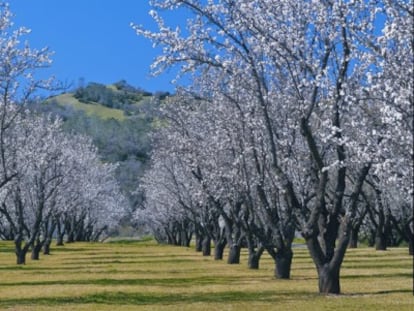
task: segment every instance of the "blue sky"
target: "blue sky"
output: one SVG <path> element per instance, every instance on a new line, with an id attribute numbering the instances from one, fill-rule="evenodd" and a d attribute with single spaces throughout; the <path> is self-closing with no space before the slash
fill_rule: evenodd
<path id="1" fill-rule="evenodd" d="M 173 73 L 168 73 L 156 78 L 150 76 L 150 65 L 160 50 L 153 49 L 151 44 L 147 39 L 137 36 L 130 26 L 131 22 L 142 25 L 149 29 L 155 29 L 154 21 L 148 14 L 150 7 L 147 0 L 38 0 L 34 1 L 24 0 L 9 0 L 10 9 L 15 15 L 14 20 L 15 26 L 24 26 L 31 29 L 32 33 L 26 38 L 32 47 L 38 48 L 49 47 L 54 53 L 52 66 L 43 75 L 55 75 L 58 80 L 70 83 L 76 86 L 80 78 L 84 78 L 86 82 L 97 82 L 107 84 L 125 79 L 132 85 L 152 92 L 159 91 L 173 91 L 174 89 L 170 82 L 173 78 Z M 180 23 L 185 17 L 176 15 L 169 18 L 170 23 Z"/>

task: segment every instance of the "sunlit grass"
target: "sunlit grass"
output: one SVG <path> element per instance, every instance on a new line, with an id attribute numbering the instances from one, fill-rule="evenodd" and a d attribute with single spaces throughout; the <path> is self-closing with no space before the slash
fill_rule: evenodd
<path id="1" fill-rule="evenodd" d="M 211 310 L 348 310 L 414 310 L 414 298 L 412 292 L 412 259 L 405 248 L 395 248 L 385 252 L 378 252 L 369 248 L 349 250 L 341 272 L 341 285 L 343 294 L 339 296 L 322 296 L 317 293 L 317 277 L 315 268 L 305 248 L 294 248 L 295 255 L 292 267 L 291 280 L 274 280 L 273 275 L 274 264 L 270 256 L 264 255 L 259 270 L 248 270 L 246 266 L 247 252 L 243 251 L 241 265 L 227 265 L 225 261 L 215 261 L 210 257 L 204 257 L 190 248 L 157 245 L 152 241 L 127 241 L 91 244 L 83 243 L 69 244 L 60 248 L 53 248 L 51 256 L 43 256 L 40 261 L 28 261 L 26 266 L 16 266 L 11 242 L 0 242 L 0 310 Z"/>
<path id="2" fill-rule="evenodd" d="M 109 119 L 113 118 L 119 121 L 126 119 L 124 112 L 120 109 L 110 108 L 96 103 L 90 104 L 83 103 L 78 100 L 70 93 L 66 93 L 55 97 L 52 99 L 57 101 L 59 105 L 69 105 L 76 109 L 76 110 L 80 110 L 84 111 L 87 115 L 91 115 L 99 117 L 103 119 Z"/>

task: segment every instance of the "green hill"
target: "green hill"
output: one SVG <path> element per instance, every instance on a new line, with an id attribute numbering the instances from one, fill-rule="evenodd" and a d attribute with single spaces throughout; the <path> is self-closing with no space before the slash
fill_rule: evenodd
<path id="1" fill-rule="evenodd" d="M 123 110 L 114 108 L 110 108 L 98 103 L 93 102 L 85 103 L 80 101 L 74 97 L 74 93 L 65 93 L 60 95 L 52 97 L 48 100 L 48 102 L 52 101 L 60 106 L 66 106 L 66 105 L 70 106 L 76 110 L 80 110 L 85 112 L 89 116 L 96 116 L 103 119 L 109 119 L 113 118 L 120 121 L 124 120 L 126 116 Z"/>
<path id="2" fill-rule="evenodd" d="M 160 92 L 153 94 L 144 90 L 129 85 L 125 80 L 108 85 L 92 82 L 84 87 L 80 87 L 73 91 L 65 93 L 50 98 L 45 102 L 55 104 L 61 107 L 70 107 L 76 110 L 85 112 L 89 116 L 96 116 L 103 119 L 115 119 L 121 121 L 128 117 L 133 116 L 145 115 L 152 111 L 160 101 L 170 94 L 166 92 Z"/>
<path id="3" fill-rule="evenodd" d="M 165 92 L 158 92 L 154 94 L 129 85 L 126 81 L 122 80 L 113 84 L 107 85 L 92 82 L 66 93 L 51 97 L 43 102 L 30 107 L 40 113 L 47 113 L 61 117 L 64 121 L 64 129 L 72 133 L 77 133 L 90 136 L 97 147 L 102 161 L 118 164 L 116 176 L 123 192 L 130 201 L 132 209 L 139 205 L 142 199 L 140 194 L 136 192 L 140 177 L 147 166 L 152 146 L 149 134 L 160 124 L 159 117 L 159 106 L 169 94 Z"/>

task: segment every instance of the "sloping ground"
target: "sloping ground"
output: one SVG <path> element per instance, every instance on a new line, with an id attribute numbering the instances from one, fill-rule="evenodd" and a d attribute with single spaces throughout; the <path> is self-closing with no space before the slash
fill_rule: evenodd
<path id="1" fill-rule="evenodd" d="M 120 121 L 124 120 L 126 117 L 123 110 L 118 109 L 110 108 L 97 103 L 90 103 L 86 104 L 81 102 L 74 97 L 72 93 L 66 93 L 53 97 L 48 100 L 56 101 L 60 105 L 69 105 L 78 110 L 82 110 L 88 115 L 94 115 L 99 117 L 103 119 L 108 119 L 113 118 Z"/>
<path id="2" fill-rule="evenodd" d="M 192 248 L 185 248 L 157 245 L 153 242 L 120 241 L 116 243 L 89 244 L 83 243 L 69 244 L 61 248 L 53 248 L 51 256 L 44 256 L 39 262 L 28 260 L 27 266 L 15 266 L 12 242 L 0 242 L 0 310 L 189 310 L 287 310 L 291 311 L 348 310 L 394 311 L 414 310 L 414 301 L 412 291 L 412 257 L 407 255 L 407 249 L 402 248 L 381 252 L 366 248 L 349 250 L 341 272 L 342 296 L 322 296 L 317 293 L 316 271 L 306 249 L 295 249 L 291 280 L 276 280 L 272 277 L 274 265 L 269 256 L 263 256 L 260 269 L 256 271 L 246 269 L 247 253 L 243 251 L 240 265 L 228 265 L 222 261 L 215 261 L 210 257 L 203 257 Z"/>

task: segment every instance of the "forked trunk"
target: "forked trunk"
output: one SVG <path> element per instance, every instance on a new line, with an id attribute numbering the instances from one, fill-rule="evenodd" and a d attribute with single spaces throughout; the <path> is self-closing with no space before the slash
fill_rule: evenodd
<path id="1" fill-rule="evenodd" d="M 21 246 L 21 242 L 15 242 L 15 246 L 16 262 L 18 265 L 22 265 L 26 264 L 26 254 L 28 249 L 27 247 L 23 247 Z"/>
<path id="2" fill-rule="evenodd" d="M 340 294 L 340 267 L 335 267 L 331 268 L 329 264 L 326 264 L 321 267 L 318 268 L 319 286 L 319 293 L 324 294 Z"/>
<path id="3" fill-rule="evenodd" d="M 249 269 L 259 269 L 259 264 L 261 256 L 263 253 L 265 249 L 263 246 L 259 246 L 255 251 L 255 248 L 250 246 L 249 247 L 248 266 Z"/>
<path id="4" fill-rule="evenodd" d="M 230 264 L 239 264 L 240 262 L 240 253 L 241 249 L 240 245 L 236 244 L 234 244 L 230 246 L 229 251 L 228 259 L 227 263 Z"/>
<path id="5" fill-rule="evenodd" d="M 280 279 L 289 279 L 290 277 L 291 266 L 293 255 L 293 253 L 291 249 L 286 249 L 282 251 L 277 251 L 275 261 L 275 268 L 274 275 L 275 273 L 275 278 Z"/>

